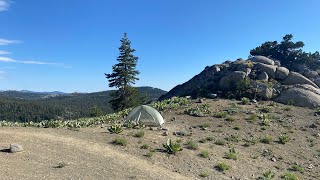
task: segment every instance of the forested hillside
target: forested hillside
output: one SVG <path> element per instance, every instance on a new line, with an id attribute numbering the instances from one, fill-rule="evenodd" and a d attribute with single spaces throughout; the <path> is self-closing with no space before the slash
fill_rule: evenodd
<path id="1" fill-rule="evenodd" d="M 56 119 L 69 119 L 93 116 L 97 114 L 104 114 L 111 113 L 112 109 L 109 104 L 110 97 L 109 95 L 111 91 L 107 91 L 91 93 L 73 93 L 69 94 L 61 93 L 41 93 L 26 91 L 2 91 L 0 94 L 0 120 L 18 121 L 22 122 L 47 120 Z M 141 95 L 146 97 L 146 101 L 150 101 L 158 99 L 162 95 L 166 93 L 165 91 L 155 88 L 149 87 L 139 87 L 138 89 Z"/>

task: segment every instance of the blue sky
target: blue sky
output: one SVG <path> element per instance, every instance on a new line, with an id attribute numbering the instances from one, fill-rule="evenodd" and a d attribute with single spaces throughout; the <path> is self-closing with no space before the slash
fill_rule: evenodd
<path id="1" fill-rule="evenodd" d="M 39 91 L 90 92 L 101 91 L 110 89 L 103 73 L 111 73 L 113 64 L 117 63 L 118 49 L 123 33 L 127 32 L 139 59 L 137 68 L 141 73 L 135 86 L 151 86 L 167 90 L 188 80 L 203 70 L 205 66 L 239 58 L 247 58 L 251 49 L 268 40 L 280 40 L 285 34 L 292 33 L 296 41 L 302 40 L 306 44 L 304 51 L 320 51 L 320 16 L 319 12 L 320 0 L 270 0 L 266 1 L 252 0 L 161 0 L 92 0 L 0 0 L 0 90 L 28 90 Z"/>

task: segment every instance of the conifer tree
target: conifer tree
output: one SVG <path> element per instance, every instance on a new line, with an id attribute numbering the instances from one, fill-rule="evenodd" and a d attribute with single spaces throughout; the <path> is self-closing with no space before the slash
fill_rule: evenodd
<path id="1" fill-rule="evenodd" d="M 109 87 L 114 87 L 118 89 L 111 93 L 112 100 L 110 100 L 113 109 L 117 111 L 120 110 L 135 106 L 139 103 L 137 99 L 139 95 L 138 91 L 131 85 L 136 83 L 134 81 L 139 80 L 136 76 L 140 73 L 136 69 L 138 58 L 132 54 L 136 50 L 131 48 L 131 41 L 127 38 L 127 34 L 124 32 L 124 36 L 121 40 L 121 45 L 119 48 L 120 54 L 117 59 L 118 63 L 112 66 L 113 73 L 109 74 L 105 74 L 109 82 Z"/>

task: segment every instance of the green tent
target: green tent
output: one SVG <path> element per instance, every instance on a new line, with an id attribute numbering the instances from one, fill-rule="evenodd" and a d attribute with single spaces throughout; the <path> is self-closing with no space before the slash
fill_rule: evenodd
<path id="1" fill-rule="evenodd" d="M 126 118 L 124 122 L 128 123 L 132 122 L 136 124 L 141 124 L 141 123 L 147 126 L 162 126 L 160 125 L 164 124 L 164 120 L 160 113 L 155 109 L 149 106 L 145 105 L 141 105 L 133 109 Z"/>

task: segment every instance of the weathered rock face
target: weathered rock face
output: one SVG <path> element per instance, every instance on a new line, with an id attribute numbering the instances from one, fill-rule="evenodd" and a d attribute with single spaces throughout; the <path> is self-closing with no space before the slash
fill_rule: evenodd
<path id="1" fill-rule="evenodd" d="M 314 78 L 314 82 L 319 88 L 320 86 L 320 78 L 316 78 L 315 80 Z"/>
<path id="2" fill-rule="evenodd" d="M 236 83 L 237 83 L 245 78 L 246 74 L 245 72 L 241 71 L 235 71 L 221 78 L 220 82 L 219 83 L 219 87 L 223 90 L 229 90 L 234 87 L 235 87 Z"/>
<path id="3" fill-rule="evenodd" d="M 320 106 L 320 95 L 303 87 L 304 86 L 295 85 L 297 86 L 286 86 L 285 88 L 280 95 L 280 96 L 275 99 L 277 102 L 286 104 L 287 103 L 294 103 L 292 104 L 296 106 L 309 107 L 316 107 Z"/>
<path id="4" fill-rule="evenodd" d="M 261 82 L 254 82 L 253 85 L 254 88 L 257 88 L 257 94 L 259 97 L 263 97 L 261 98 L 265 100 L 270 100 L 273 96 L 273 89 L 269 87 L 265 84 Z"/>
<path id="5" fill-rule="evenodd" d="M 296 72 L 293 72 L 291 71 L 288 76 L 282 83 L 285 85 L 289 85 L 304 84 L 308 84 L 314 86 L 316 88 L 318 88 L 318 86 L 314 83 L 304 76 Z"/>
<path id="6" fill-rule="evenodd" d="M 247 60 L 249 60 L 253 62 L 257 62 L 269 65 L 274 65 L 274 61 L 271 59 L 264 56 L 255 56 L 253 57 Z"/>
<path id="7" fill-rule="evenodd" d="M 317 77 L 318 77 L 318 72 L 314 71 L 306 70 L 303 74 L 304 76 L 310 79 L 310 78 L 314 78 L 313 79 Z"/>
<path id="8" fill-rule="evenodd" d="M 266 72 L 262 72 L 258 77 L 258 80 L 267 81 L 268 81 L 269 77 L 267 73 Z"/>
<path id="9" fill-rule="evenodd" d="M 253 67 L 256 69 L 260 71 L 261 72 L 266 72 L 268 74 L 269 78 L 275 79 L 275 74 L 277 67 L 273 65 L 269 65 L 260 63 L 258 63 Z"/>
<path id="10" fill-rule="evenodd" d="M 286 79 L 289 74 L 289 70 L 287 68 L 283 67 L 277 67 L 276 69 L 275 78 L 278 80 L 282 80 Z"/>
<path id="11" fill-rule="evenodd" d="M 311 71 L 302 66 L 301 68 L 306 76 L 296 72 L 291 72 L 285 67 L 281 67 L 279 62 L 276 60 L 261 56 L 257 56 L 245 61 L 241 59 L 234 62 L 228 61 L 221 64 L 206 67 L 202 72 L 183 84 L 177 86 L 161 97 L 159 100 L 170 98 L 174 96 L 190 96 L 194 98 L 203 97 L 208 97 L 215 98 L 221 96 L 225 96 L 227 97 L 231 94 L 238 98 L 244 94 L 236 94 L 239 92 L 236 88 L 237 84 L 246 78 L 250 78 L 246 82 L 251 82 L 253 89 L 245 91 L 251 98 L 255 98 L 267 100 L 273 99 L 281 103 L 291 102 L 295 105 L 299 106 L 312 107 L 320 106 L 320 77 L 316 71 Z M 240 88 L 250 87 L 245 84 Z M 277 64 L 277 66 L 272 64 Z"/>

